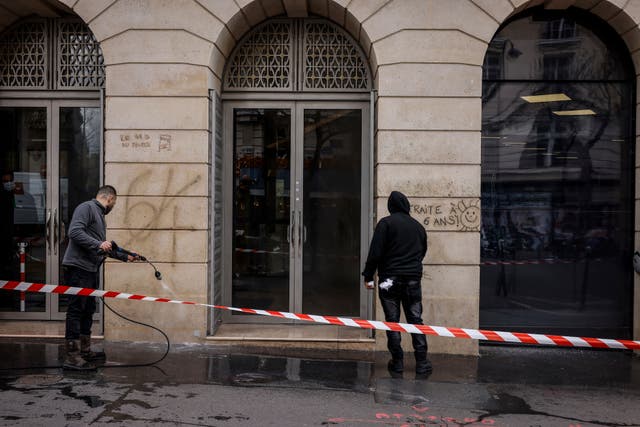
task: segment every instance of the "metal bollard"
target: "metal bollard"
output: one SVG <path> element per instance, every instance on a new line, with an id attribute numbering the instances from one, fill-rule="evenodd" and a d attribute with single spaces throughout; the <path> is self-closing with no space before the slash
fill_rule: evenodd
<path id="1" fill-rule="evenodd" d="M 25 242 L 20 242 L 18 243 L 20 262 L 20 281 L 22 282 L 26 281 L 26 268 L 25 270 L 26 262 L 26 248 L 28 244 Z M 20 294 L 20 311 L 25 312 L 26 293 L 23 290 Z"/>

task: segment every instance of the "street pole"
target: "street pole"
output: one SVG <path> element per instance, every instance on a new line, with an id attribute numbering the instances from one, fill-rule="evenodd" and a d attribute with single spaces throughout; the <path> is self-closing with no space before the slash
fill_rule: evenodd
<path id="1" fill-rule="evenodd" d="M 18 243 L 20 262 L 20 282 L 26 282 L 26 272 L 25 268 L 26 260 L 26 252 L 27 242 L 20 242 Z M 26 293 L 23 290 L 20 294 L 20 311 L 25 312 Z"/>

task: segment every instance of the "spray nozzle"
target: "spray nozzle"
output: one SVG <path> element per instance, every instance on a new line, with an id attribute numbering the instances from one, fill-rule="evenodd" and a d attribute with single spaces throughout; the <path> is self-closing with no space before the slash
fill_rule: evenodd
<path id="1" fill-rule="evenodd" d="M 154 264 L 145 257 L 141 255 L 123 248 L 119 247 L 115 241 L 112 241 L 112 251 L 121 253 L 132 256 L 132 257 L 137 258 L 141 261 L 148 263 L 155 270 L 154 275 L 157 280 L 162 280 L 162 275 L 160 271 L 156 268 Z"/>

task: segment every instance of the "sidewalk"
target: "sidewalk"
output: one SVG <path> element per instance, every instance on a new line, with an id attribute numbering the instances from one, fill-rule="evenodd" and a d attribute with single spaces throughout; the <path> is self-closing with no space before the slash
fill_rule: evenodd
<path id="1" fill-rule="evenodd" d="M 629 352 L 525 347 L 482 346 L 480 358 L 432 354 L 434 373 L 427 379 L 416 379 L 412 372 L 411 354 L 407 355 L 407 370 L 403 378 L 391 378 L 386 369 L 387 354 L 381 353 L 353 354 L 351 360 L 335 360 L 331 352 L 315 352 L 314 356 L 246 354 L 248 350 L 230 346 L 174 346 L 164 360 L 155 367 L 101 369 L 93 373 L 70 373 L 57 369 L 38 369 L 26 371 L 0 370 L 0 425 L 196 425 L 200 426 L 287 425 L 399 425 L 468 425 L 541 426 L 640 425 L 640 359 Z M 59 365 L 62 356 L 62 342 L 27 339 L 1 339 L 0 344 L 0 368 Z M 122 363 L 141 363 L 155 360 L 164 353 L 164 346 L 154 344 L 104 343 L 110 360 Z"/>

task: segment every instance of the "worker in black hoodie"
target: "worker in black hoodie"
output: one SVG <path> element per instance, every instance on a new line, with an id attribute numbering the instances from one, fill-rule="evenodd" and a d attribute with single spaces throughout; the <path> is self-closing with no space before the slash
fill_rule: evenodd
<path id="1" fill-rule="evenodd" d="M 400 322 L 400 306 L 402 305 L 407 322 L 411 324 L 422 324 L 422 294 L 421 290 L 422 262 L 427 252 L 427 237 L 424 227 L 410 216 L 410 205 L 406 195 L 394 190 L 388 198 L 388 209 L 391 214 L 378 222 L 372 239 L 368 256 L 363 273 L 365 285 L 368 289 L 373 288 L 374 271 L 378 270 L 379 295 L 386 321 L 393 322 Z M 387 367 L 391 373 L 403 373 L 404 366 L 400 332 L 386 331 L 388 348 L 392 357 Z M 412 334 L 412 341 L 416 363 L 416 375 L 426 375 L 433 369 L 427 357 L 427 345 L 426 336 L 422 334 Z"/>

